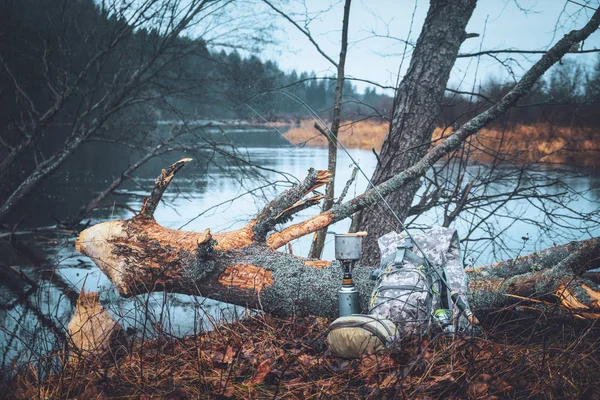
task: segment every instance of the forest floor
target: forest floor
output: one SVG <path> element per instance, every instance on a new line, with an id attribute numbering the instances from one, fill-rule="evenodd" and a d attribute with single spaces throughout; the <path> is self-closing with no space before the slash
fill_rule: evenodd
<path id="1" fill-rule="evenodd" d="M 87 365 L 69 366 L 42 381 L 32 368 L 24 366 L 3 393 L 11 393 L 16 398 L 69 398 L 92 399 L 117 398 L 259 398 L 328 399 L 399 398 L 422 399 L 436 398 L 457 399 L 542 398 L 600 398 L 600 382 L 596 379 L 600 359 L 597 343 L 600 334 L 594 323 L 552 318 L 540 313 L 525 314 L 505 310 L 500 313 L 487 313 L 482 322 L 487 327 L 482 338 L 436 336 L 402 343 L 402 347 L 352 360 L 333 357 L 327 349 L 324 337 L 329 321 L 314 317 L 281 319 L 264 315 L 247 317 L 236 323 L 216 326 L 214 330 L 183 338 L 177 338 L 164 334 L 153 340 L 134 345 L 128 354 L 116 361 L 110 360 Z"/>
<path id="2" fill-rule="evenodd" d="M 547 124 L 517 125 L 503 129 L 499 127 L 484 128 L 475 136 L 469 139 L 462 155 L 476 161 L 489 163 L 498 160 L 518 164 L 542 162 L 542 163 L 561 164 L 589 167 L 600 167 L 600 130 L 592 128 L 580 128 L 560 127 Z M 365 121 L 343 123 L 338 134 L 339 139 L 345 147 L 380 151 L 390 125 L 384 121 L 365 120 Z M 314 128 L 314 120 L 305 120 L 287 132 L 286 136 L 293 144 L 319 147 L 327 147 L 327 139 Z M 451 134 L 453 129 L 437 127 L 434 132 L 432 145 Z"/>

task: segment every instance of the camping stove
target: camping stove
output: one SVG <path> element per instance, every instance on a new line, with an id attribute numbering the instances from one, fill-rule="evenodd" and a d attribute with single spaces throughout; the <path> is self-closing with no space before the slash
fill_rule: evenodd
<path id="1" fill-rule="evenodd" d="M 342 286 L 338 291 L 339 317 L 359 313 L 359 294 L 354 285 L 352 276 L 352 272 L 354 265 L 362 256 L 362 243 L 363 237 L 367 232 L 358 232 L 347 234 L 335 235 L 335 257 L 340 263 L 343 275 L 342 282 Z"/>

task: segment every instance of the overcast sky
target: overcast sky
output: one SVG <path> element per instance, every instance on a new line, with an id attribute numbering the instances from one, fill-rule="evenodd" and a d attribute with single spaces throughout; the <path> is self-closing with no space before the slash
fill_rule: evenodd
<path id="1" fill-rule="evenodd" d="M 346 71 L 347 75 L 375 81 L 383 85 L 395 86 L 399 67 L 402 62 L 404 72 L 409 62 L 408 58 L 401 62 L 405 44 L 394 38 L 407 39 L 414 43 L 420 32 L 429 4 L 427 0 L 353 0 L 350 18 L 349 43 Z M 461 47 L 461 53 L 478 51 L 480 47 L 484 50 L 514 48 L 533 50 L 547 49 L 569 30 L 582 27 L 592 14 L 592 10 L 565 0 L 480 0 L 467 27 L 467 32 L 481 34 L 478 38 L 467 39 Z M 301 1 L 291 0 L 275 4 L 292 14 L 295 20 L 304 26 L 305 8 L 311 19 L 309 29 L 317 42 L 334 60 L 338 61 L 344 1 L 311 0 Z M 280 45 L 268 49 L 262 57 L 275 60 L 283 70 L 313 71 L 319 76 L 334 74 L 335 68 L 317 52 L 307 38 L 288 22 L 282 19 L 277 22 L 280 28 L 275 34 Z M 490 57 L 484 56 L 479 59 L 475 58 L 459 59 L 452 73 L 449 86 L 469 90 L 475 82 L 484 82 L 491 76 L 502 79 L 509 78 L 508 72 Z M 520 65 L 512 63 L 515 75 L 519 75 L 540 56 L 514 56 Z M 584 44 L 584 49 L 600 48 L 600 32 L 595 32 Z M 597 54 L 567 56 L 578 58 L 589 65 L 599 59 Z M 598 7 L 600 0 L 576 0 L 580 3 Z M 365 87 L 364 83 L 354 83 L 362 91 Z M 415 12 L 411 31 L 411 18 Z"/>

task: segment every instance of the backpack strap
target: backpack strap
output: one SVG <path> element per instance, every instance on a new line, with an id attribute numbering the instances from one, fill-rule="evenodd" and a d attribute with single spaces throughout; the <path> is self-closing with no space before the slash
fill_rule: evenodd
<path id="1" fill-rule="evenodd" d="M 412 292 L 430 292 L 430 290 L 424 289 L 420 289 L 410 285 L 388 285 L 386 286 L 382 286 L 378 287 L 378 291 L 381 292 L 381 291 L 398 289 L 401 290 L 409 290 Z"/>
<path id="2" fill-rule="evenodd" d="M 427 266 L 427 261 L 423 258 L 418 256 L 412 251 L 413 245 L 411 238 L 407 237 L 403 246 L 398 246 L 394 260 L 394 265 L 397 267 L 401 267 L 405 259 L 413 264 L 418 267 L 419 265 Z"/>
<path id="3" fill-rule="evenodd" d="M 393 332 L 391 331 L 390 331 L 389 327 L 378 318 L 371 316 L 373 315 L 365 314 L 361 314 L 360 313 L 361 317 L 365 317 L 370 319 L 383 326 L 387 333 L 391 336 L 393 336 Z"/>
<path id="4" fill-rule="evenodd" d="M 442 261 L 442 265 L 436 269 L 436 275 L 440 277 L 439 281 L 440 283 L 440 289 L 441 289 L 439 294 L 441 299 L 441 303 L 442 309 L 452 309 L 451 288 L 447 285 L 448 279 L 447 281 L 446 266 L 446 259 L 443 254 L 441 255 Z"/>

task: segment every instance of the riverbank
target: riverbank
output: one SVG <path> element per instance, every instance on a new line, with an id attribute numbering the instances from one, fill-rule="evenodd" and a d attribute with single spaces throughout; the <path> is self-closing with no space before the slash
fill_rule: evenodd
<path id="1" fill-rule="evenodd" d="M 482 322 L 494 324 L 481 339 L 437 336 L 404 344 L 402 348 L 354 360 L 345 360 L 331 356 L 323 339 L 329 321 L 315 317 L 280 319 L 264 315 L 244 318 L 241 322 L 216 326 L 214 330 L 180 339 L 165 334 L 136 346 L 123 359 L 105 361 L 103 365 L 65 367 L 43 381 L 31 369 L 25 365 L 4 393 L 12 393 L 15 398 L 155 398 L 320 398 L 472 398 L 592 398 L 600 394 L 595 368 L 599 360 L 595 348 L 598 332 L 591 326 L 577 326 L 575 320 L 549 334 L 548 325 L 560 328 L 560 321 L 547 314 L 542 321 L 537 313 L 526 314 L 508 324 L 503 320 L 510 311 L 487 316 Z"/>
<path id="2" fill-rule="evenodd" d="M 600 129 L 559 127 L 548 124 L 539 124 L 535 125 L 518 125 L 503 130 L 495 127 L 482 129 L 477 135 L 469 140 L 462 155 L 479 162 L 491 163 L 496 160 L 520 165 L 527 163 L 542 163 L 572 166 L 593 167 L 600 167 Z M 380 151 L 384 140 L 389 130 L 389 124 L 384 121 L 374 121 L 369 120 L 353 123 L 346 122 L 340 127 L 339 138 L 344 147 Z M 285 136 L 295 145 L 315 147 L 327 147 L 327 139 L 314 128 L 314 121 L 304 119 L 300 125 L 290 129 Z M 438 127 L 434 130 L 432 145 L 451 134 L 452 128 L 443 129 Z"/>

